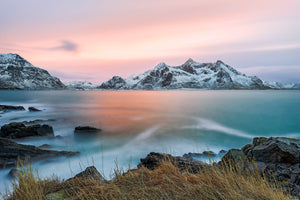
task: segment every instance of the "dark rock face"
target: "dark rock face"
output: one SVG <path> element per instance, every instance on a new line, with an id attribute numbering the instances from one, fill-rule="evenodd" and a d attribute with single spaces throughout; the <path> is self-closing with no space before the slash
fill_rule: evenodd
<path id="1" fill-rule="evenodd" d="M 42 111 L 34 107 L 29 107 L 28 110 L 32 112 L 38 111 Z"/>
<path id="2" fill-rule="evenodd" d="M 85 133 L 97 133 L 101 131 L 102 130 L 94 127 L 86 126 L 79 126 L 77 127 L 76 127 L 74 131 L 76 134 Z"/>
<path id="3" fill-rule="evenodd" d="M 4 105 L 0 105 L 0 111 L 13 111 L 24 110 L 26 109 L 22 106 L 16 106 Z"/>
<path id="4" fill-rule="evenodd" d="M 153 170 L 159 167 L 161 162 L 165 161 L 169 161 L 179 168 L 185 170 L 186 168 L 189 172 L 194 173 L 195 173 L 202 169 L 206 164 L 202 162 L 195 160 L 191 158 L 181 157 L 174 157 L 169 154 L 160 153 L 150 152 L 146 157 L 141 159 L 139 165 L 138 163 L 138 168 L 145 167 L 151 170 Z"/>
<path id="5" fill-rule="evenodd" d="M 253 160 L 256 164 L 259 171 L 266 174 L 268 178 L 272 179 L 273 178 L 281 182 L 285 185 L 286 189 L 291 191 L 294 196 L 300 195 L 300 140 L 281 137 L 272 137 L 268 138 L 262 137 L 254 138 L 252 144 L 248 144 L 241 148 L 241 150 L 235 149 L 230 150 L 222 159 L 220 163 L 230 160 L 239 165 L 244 167 L 248 164 L 241 162 L 244 160 Z M 251 169 L 251 165 L 247 167 Z"/>
<path id="6" fill-rule="evenodd" d="M 105 180 L 103 176 L 101 174 L 94 166 L 89 166 L 91 167 L 88 167 L 83 171 L 79 173 L 72 178 L 70 179 L 81 178 L 88 179 L 92 179 L 104 181 Z"/>
<path id="7" fill-rule="evenodd" d="M 42 125 L 38 124 L 30 126 L 26 126 L 22 123 L 18 122 L 12 122 L 14 123 L 6 124 L 1 127 L 0 136 L 1 137 L 12 139 L 27 137 L 32 136 L 49 136 L 54 137 L 54 134 L 52 126 L 48 125 Z"/>
<path id="8" fill-rule="evenodd" d="M 43 159 L 48 158 L 60 156 L 72 156 L 78 154 L 79 152 L 60 151 L 48 150 L 44 150 L 34 146 L 30 145 L 25 145 L 19 144 L 9 139 L 3 138 L 0 137 L 0 168 L 14 166 L 19 157 L 19 159 L 25 161 L 23 160 L 29 159 L 30 161 L 34 161 Z"/>
<path id="9" fill-rule="evenodd" d="M 30 63 L 20 56 L 16 54 L 0 54 L 0 89 L 66 89 L 65 85 L 56 77 L 50 75 L 48 71 L 34 66 Z"/>

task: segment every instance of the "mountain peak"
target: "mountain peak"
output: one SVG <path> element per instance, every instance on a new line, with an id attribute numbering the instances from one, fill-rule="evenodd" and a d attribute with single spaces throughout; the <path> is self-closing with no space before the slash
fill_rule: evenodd
<path id="1" fill-rule="evenodd" d="M 197 63 L 191 58 L 189 58 L 184 64 Z"/>

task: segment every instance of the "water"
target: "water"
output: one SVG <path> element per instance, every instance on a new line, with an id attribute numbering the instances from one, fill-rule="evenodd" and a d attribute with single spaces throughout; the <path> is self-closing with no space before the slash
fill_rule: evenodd
<path id="1" fill-rule="evenodd" d="M 28 121 L 38 119 L 56 119 L 45 123 L 53 126 L 56 135 L 61 135 L 61 138 L 49 139 L 20 140 L 19 143 L 36 145 L 49 144 L 55 150 L 79 151 L 80 155 L 69 158 L 62 157 L 35 162 L 34 166 L 38 169 L 40 177 L 50 177 L 54 174 L 65 179 L 72 176 L 91 165 L 95 165 L 107 178 L 111 178 L 113 170 L 117 166 L 124 169 L 136 167 L 140 158 L 144 157 L 151 151 L 170 153 L 174 155 L 182 155 L 189 152 L 201 152 L 207 150 L 218 152 L 222 149 L 239 148 L 244 145 L 251 142 L 254 136 L 282 136 L 300 138 L 300 91 L 253 91 L 231 90 L 229 91 L 0 91 L 0 104 L 33 106 L 44 110 L 40 112 L 19 111 L 0 114 L 0 125 L 14 121 Z M 74 128 L 80 125 L 88 125 L 104 129 L 99 134 L 80 137 L 74 136 Z M 0 193 L 10 186 L 10 180 L 6 177 L 10 169 L 0 170 Z"/>

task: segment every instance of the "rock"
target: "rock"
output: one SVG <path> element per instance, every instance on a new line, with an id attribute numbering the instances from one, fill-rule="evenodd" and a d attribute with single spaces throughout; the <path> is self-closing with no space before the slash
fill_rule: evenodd
<path id="1" fill-rule="evenodd" d="M 300 186 L 300 140 L 296 139 L 281 137 L 272 137 L 268 138 L 264 137 L 257 137 L 253 139 L 252 144 L 248 144 L 241 148 L 241 150 L 237 149 L 232 149 L 227 152 L 224 156 L 219 164 L 221 164 L 230 160 L 239 165 L 239 167 L 243 167 L 247 168 L 251 170 L 254 169 L 252 164 L 246 162 L 244 161 L 250 160 L 254 161 L 257 166 L 257 168 L 261 174 L 265 174 L 270 180 L 274 178 L 282 184 L 286 190 L 288 190 L 295 196 L 299 196 Z"/>
<path id="2" fill-rule="evenodd" d="M 44 144 L 37 147 L 44 149 L 47 148 L 51 148 L 51 145 L 47 144 Z"/>
<path id="3" fill-rule="evenodd" d="M 61 190 L 59 191 L 47 194 L 45 197 L 46 200 L 61 200 L 65 199 L 66 192 L 63 190 Z"/>
<path id="4" fill-rule="evenodd" d="M 77 178 L 90 179 L 98 180 L 103 181 L 105 180 L 103 176 L 101 174 L 94 166 L 89 166 L 91 167 L 88 167 L 83 171 L 74 176 L 73 178 L 69 179 L 69 180 Z"/>
<path id="5" fill-rule="evenodd" d="M 159 167 L 161 162 L 165 161 L 169 161 L 173 164 L 180 169 L 185 170 L 187 170 L 192 173 L 196 173 L 203 168 L 206 164 L 202 162 L 195 160 L 191 158 L 181 157 L 178 156 L 178 157 L 171 156 L 170 154 L 159 153 L 151 152 L 146 157 L 141 159 L 139 165 L 138 163 L 138 168 L 145 167 L 151 170 L 154 170 Z"/>
<path id="6" fill-rule="evenodd" d="M 96 133 L 101 131 L 102 130 L 94 127 L 86 126 L 79 126 L 75 128 L 74 132 L 75 134 L 86 133 Z"/>
<path id="7" fill-rule="evenodd" d="M 31 112 L 42 111 L 34 107 L 30 107 L 27 109 Z"/>
<path id="8" fill-rule="evenodd" d="M 29 126 L 25 126 L 23 123 L 19 122 L 11 122 L 13 123 L 6 124 L 1 127 L 0 136 L 1 137 L 12 139 L 27 137 L 32 136 L 49 136 L 54 137 L 54 134 L 52 126 L 44 124 L 44 125 L 37 124 L 35 125 Z"/>
<path id="9" fill-rule="evenodd" d="M 22 106 L 18 106 L 4 105 L 0 105 L 0 111 L 13 111 L 24 110 L 26 109 Z"/>
<path id="10" fill-rule="evenodd" d="M 62 151 L 46 150 L 31 145 L 27 145 L 19 144 L 9 139 L 3 138 L 0 137 L 0 168 L 15 166 L 16 162 L 17 162 L 18 158 L 23 161 L 27 159 L 31 161 L 35 161 L 59 156 L 72 156 L 78 154 L 79 152 Z"/>
<path id="11" fill-rule="evenodd" d="M 20 170 L 15 168 L 12 168 L 8 174 L 9 177 L 12 178 L 16 178 L 20 172 Z"/>

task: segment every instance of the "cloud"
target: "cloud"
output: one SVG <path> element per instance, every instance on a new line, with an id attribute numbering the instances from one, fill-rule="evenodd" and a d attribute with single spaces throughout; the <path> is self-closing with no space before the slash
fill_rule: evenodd
<path id="1" fill-rule="evenodd" d="M 77 52 L 78 48 L 78 45 L 71 41 L 67 40 L 62 40 L 60 45 L 55 47 L 50 48 L 50 50 L 55 50 L 53 51 L 59 50 L 71 52 Z"/>

